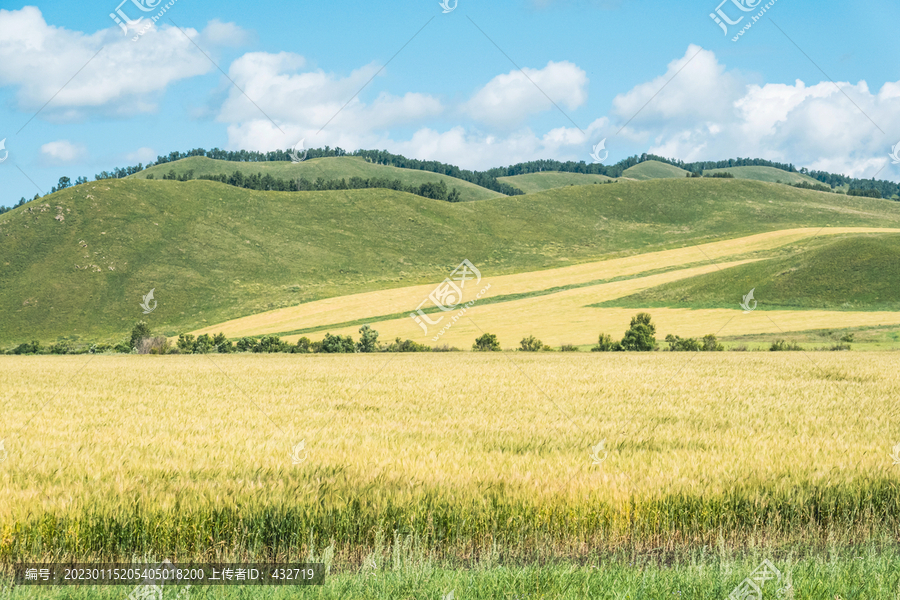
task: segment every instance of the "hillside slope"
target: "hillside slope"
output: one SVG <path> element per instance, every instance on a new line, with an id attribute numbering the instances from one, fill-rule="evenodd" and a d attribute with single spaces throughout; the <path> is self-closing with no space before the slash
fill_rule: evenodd
<path id="1" fill-rule="evenodd" d="M 140 300 L 153 288 L 159 307 L 147 317 L 157 331 L 173 334 L 264 311 L 342 295 L 441 281 L 462 259 L 470 259 L 487 276 L 527 272 L 795 227 L 855 226 L 900 227 L 900 204 L 891 201 L 849 197 L 751 181 L 684 179 L 569 187 L 530 195 L 454 204 L 387 190 L 282 193 L 251 191 L 209 181 L 174 182 L 124 179 L 95 182 L 70 188 L 0 216 L 0 345 L 70 336 L 103 341 L 118 338 L 143 316 Z"/>
<path id="2" fill-rule="evenodd" d="M 702 308 L 732 307 L 753 288 L 758 309 L 808 308 L 838 310 L 867 310 L 900 311 L 900 235 L 876 235 L 833 240 L 817 239 L 814 246 L 796 255 L 755 262 L 672 283 L 598 305 L 605 307 L 641 307 L 672 306 Z"/>
<path id="3" fill-rule="evenodd" d="M 733 167 L 704 170 L 704 174 L 724 173 L 726 172 L 732 174 L 735 178 L 775 183 L 796 184 L 801 183 L 805 183 L 813 185 L 825 185 L 811 177 L 798 173 L 793 173 L 772 167 L 762 166 L 745 166 L 743 167 Z"/>
<path id="4" fill-rule="evenodd" d="M 622 177 L 642 181 L 654 179 L 677 178 L 685 178 L 689 172 L 678 167 L 665 163 L 653 160 L 648 160 L 627 169 L 623 172 Z"/>
<path id="5" fill-rule="evenodd" d="M 398 179 L 406 185 L 419 185 L 429 182 L 444 181 L 449 188 L 458 188 L 462 201 L 470 201 L 504 197 L 499 193 L 457 178 L 426 171 L 421 171 L 371 163 L 360 157 L 334 157 L 310 159 L 299 163 L 285 162 L 237 162 L 216 160 L 205 157 L 190 157 L 184 159 L 151 167 L 129 177 L 135 179 L 146 179 L 150 174 L 156 180 L 171 172 L 181 176 L 191 170 L 195 178 L 205 175 L 232 175 L 236 170 L 245 175 L 260 173 L 287 180 L 304 177 L 312 182 L 318 179 L 348 179 L 352 177 Z"/>
<path id="6" fill-rule="evenodd" d="M 599 175 L 553 171 L 544 171 L 542 172 L 525 174 L 498 178 L 498 181 L 511 185 L 527 193 L 533 193 L 573 185 L 588 185 L 598 183 L 603 183 L 615 180 L 604 175 Z"/>

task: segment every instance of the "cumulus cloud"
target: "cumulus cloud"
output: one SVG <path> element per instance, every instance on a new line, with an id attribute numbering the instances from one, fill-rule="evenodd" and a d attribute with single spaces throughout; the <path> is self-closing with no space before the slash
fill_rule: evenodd
<path id="1" fill-rule="evenodd" d="M 142 147 L 133 152 L 126 154 L 125 159 L 131 164 L 141 163 L 146 164 L 154 161 L 158 156 L 157 152 L 150 148 L 146 147 Z"/>
<path id="2" fill-rule="evenodd" d="M 887 154 L 895 141 L 887 133 L 900 134 L 900 82 L 887 82 L 878 93 L 872 93 L 865 82 L 817 82 L 809 85 L 799 79 L 792 84 L 772 83 L 761 85 L 748 82 L 740 73 L 725 69 L 712 52 L 691 45 L 683 57 L 671 62 L 666 73 L 616 97 L 613 103 L 613 113 L 623 122 L 633 118 L 626 131 L 631 138 L 646 141 L 649 152 L 686 161 L 715 160 L 732 157 L 758 157 L 861 177 L 872 177 L 889 163 Z"/>
<path id="3" fill-rule="evenodd" d="M 104 114 L 116 113 L 123 115 L 153 111 L 162 92 L 172 83 L 209 72 L 215 68 L 209 61 L 179 29 L 169 26 L 158 27 L 146 18 L 129 31 L 127 36 L 110 20 L 111 28 L 89 34 L 48 25 L 37 7 L 26 7 L 17 11 L 0 10 L 0 84 L 18 87 L 16 97 L 21 110 L 35 111 L 52 98 L 42 114 L 48 119 L 69 120 L 83 117 L 88 111 L 103 109 Z M 186 34 L 204 41 L 212 48 L 226 38 L 239 39 L 241 30 L 235 26 L 214 21 L 202 32 L 185 28 Z M 138 28 L 149 28 L 135 43 L 132 39 Z"/>
<path id="4" fill-rule="evenodd" d="M 499 75 L 478 91 L 464 107 L 465 111 L 477 120 L 494 126 L 506 128 L 520 124 L 531 115 L 554 108 L 553 103 L 571 110 L 576 109 L 586 103 L 588 79 L 584 70 L 567 61 L 557 62 L 550 61 L 544 69 L 525 68 L 521 70 L 514 70 L 507 74 Z"/>
<path id="5" fill-rule="evenodd" d="M 67 140 L 59 140 L 43 144 L 40 149 L 42 162 L 47 165 L 66 165 L 76 163 L 80 161 L 87 156 L 87 148 L 81 144 L 74 144 Z"/>
<path id="6" fill-rule="evenodd" d="M 317 70 L 307 70 L 306 60 L 297 54 L 253 52 L 243 55 L 229 67 L 229 76 L 246 95 L 233 86 L 218 116 L 219 121 L 228 123 L 229 147 L 263 151 L 288 148 L 304 138 L 306 147 L 380 148 L 418 158 L 440 160 L 475 169 L 563 154 L 576 160 L 590 160 L 584 149 L 601 138 L 608 125 L 607 118 L 598 119 L 584 132 L 576 128 L 560 128 L 540 135 L 521 124 L 530 115 L 557 108 L 535 87 L 535 82 L 563 108 L 574 109 L 584 104 L 587 98 L 587 77 L 583 70 L 569 62 L 551 63 L 541 69 L 526 69 L 527 77 L 518 71 L 497 76 L 458 106 L 446 106 L 437 98 L 424 93 L 408 92 L 401 96 L 385 93 L 366 103 L 357 94 L 382 68 L 376 64 L 365 65 L 344 76 Z M 429 119 L 449 114 L 471 117 L 476 122 L 440 131 L 428 126 Z M 399 128 L 414 131 L 408 139 L 394 139 L 391 132 Z"/>
<path id="7" fill-rule="evenodd" d="M 392 126 L 413 124 L 442 113 L 444 108 L 439 100 L 429 95 L 411 92 L 401 96 L 382 93 L 368 105 L 359 99 L 358 93 L 380 70 L 376 64 L 365 65 L 344 77 L 318 70 L 299 72 L 307 65 L 304 57 L 286 52 L 275 54 L 255 52 L 246 54 L 233 62 L 229 69 L 229 76 L 241 90 L 232 86 L 217 120 L 228 123 L 229 140 L 232 147 L 260 150 L 292 147 L 300 138 L 306 138 L 315 146 L 357 147 L 347 143 L 353 140 L 374 140 Z"/>
<path id="8" fill-rule="evenodd" d="M 534 160 L 553 158 L 567 160 L 592 162 L 590 156 L 591 146 L 607 135 L 609 121 L 604 117 L 594 121 L 583 132 L 576 128 L 559 127 L 539 136 L 529 129 L 499 135 L 476 131 L 459 126 L 445 132 L 438 132 L 428 128 L 419 129 L 409 141 L 387 141 L 383 147 L 393 152 L 426 160 L 437 160 L 457 165 L 467 169 L 484 169 Z"/>

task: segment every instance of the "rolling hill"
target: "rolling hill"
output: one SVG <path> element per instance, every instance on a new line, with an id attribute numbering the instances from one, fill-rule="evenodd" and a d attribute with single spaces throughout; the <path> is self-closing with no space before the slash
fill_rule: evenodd
<path id="1" fill-rule="evenodd" d="M 526 193 L 533 193 L 567 186 L 588 185 L 598 183 L 604 183 L 615 180 L 604 175 L 598 175 L 551 171 L 540 172 L 506 177 L 498 177 L 498 180 L 518 188 Z"/>
<path id="2" fill-rule="evenodd" d="M 760 310 L 775 310 L 789 308 L 811 309 L 900 311 L 900 235 L 878 235 L 853 237 L 848 239 L 816 239 L 813 246 L 795 255 L 754 262 L 660 286 L 597 305 L 601 307 L 673 307 L 708 308 L 731 307 L 752 289 Z"/>
<path id="3" fill-rule="evenodd" d="M 398 179 L 406 185 L 421 185 L 422 183 L 444 181 L 449 188 L 458 188 L 463 202 L 503 197 L 504 195 L 460 179 L 427 171 L 421 171 L 371 163 L 360 157 L 338 157 L 310 159 L 299 163 L 285 162 L 238 162 L 217 160 L 197 156 L 151 167 L 128 177 L 135 179 L 146 179 L 152 175 L 154 179 L 160 179 L 171 171 L 180 176 L 192 170 L 195 178 L 205 175 L 230 175 L 238 170 L 244 175 L 257 173 L 268 174 L 275 178 L 288 179 L 304 178 L 314 181 L 320 177 L 327 180 L 353 177 Z"/>
<path id="4" fill-rule="evenodd" d="M 820 182 L 806 175 L 788 172 L 780 169 L 764 166 L 744 166 L 742 167 L 734 167 L 704 170 L 704 174 L 724 173 L 725 172 L 732 174 L 736 179 L 742 179 L 776 183 L 794 184 L 803 183 L 814 185 L 825 185 Z"/>
<path id="5" fill-rule="evenodd" d="M 149 181 L 136 178 L 98 181 L 69 188 L 0 216 L 0 340 L 2 346 L 34 339 L 47 342 L 59 339 L 109 341 L 119 339 L 138 319 L 148 318 L 155 330 L 170 335 L 266 311 L 334 297 L 440 281 L 466 257 L 490 277 L 537 271 L 797 227 L 900 227 L 900 205 L 891 201 L 849 197 L 751 181 L 700 179 L 675 179 L 568 187 L 527 195 L 453 204 L 389 190 L 374 189 L 325 192 L 258 192 L 207 181 Z M 139 302 L 153 288 L 159 307 L 145 318 Z"/>
<path id="6" fill-rule="evenodd" d="M 622 177 L 642 181 L 654 179 L 677 178 L 686 178 L 688 171 L 669 164 L 653 160 L 648 160 L 627 169 L 623 172 Z"/>

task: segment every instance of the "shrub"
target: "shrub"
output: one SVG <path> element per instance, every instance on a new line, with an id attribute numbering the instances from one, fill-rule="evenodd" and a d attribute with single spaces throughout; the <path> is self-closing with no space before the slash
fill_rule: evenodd
<path id="1" fill-rule="evenodd" d="M 787 342 L 782 339 L 780 339 L 773 342 L 770 348 L 770 351 L 799 351 L 803 349 L 799 344 L 792 342 Z"/>
<path id="2" fill-rule="evenodd" d="M 247 337 L 243 337 L 238 341 L 236 345 L 237 351 L 242 352 L 254 352 L 257 344 L 256 340 L 252 338 Z"/>
<path id="3" fill-rule="evenodd" d="M 355 346 L 351 336 L 345 336 L 326 334 L 321 343 L 321 352 L 326 353 L 355 353 Z"/>
<path id="4" fill-rule="evenodd" d="M 194 344 L 194 353 L 205 354 L 210 353 L 213 349 L 213 341 L 208 334 L 203 334 L 199 336 Z"/>
<path id="5" fill-rule="evenodd" d="M 408 339 L 403 342 L 398 336 L 393 343 L 383 348 L 382 351 L 389 352 L 426 352 L 431 351 L 431 348 L 427 346 Z"/>
<path id="6" fill-rule="evenodd" d="M 301 337 L 297 342 L 295 346 L 291 350 L 292 353 L 310 353 L 310 342 L 309 338 L 305 337 Z"/>
<path id="7" fill-rule="evenodd" d="M 129 348 L 136 349 L 141 340 L 147 338 L 151 337 L 151 331 L 148 324 L 142 320 L 137 323 L 132 330 L 130 339 Z"/>
<path id="8" fill-rule="evenodd" d="M 560 349 L 561 352 L 577 352 L 579 351 L 577 346 L 570 344 L 563 344 Z"/>
<path id="9" fill-rule="evenodd" d="M 258 353 L 268 353 L 289 352 L 291 351 L 291 347 L 288 343 L 284 342 L 277 336 L 265 336 L 253 347 L 253 352 Z"/>
<path id="10" fill-rule="evenodd" d="M 433 350 L 435 352 L 458 352 L 462 350 L 456 347 L 451 347 L 446 343 L 439 346 L 434 347 Z"/>
<path id="11" fill-rule="evenodd" d="M 651 351 L 657 348 L 657 343 L 654 336 L 656 331 L 655 325 L 651 324 L 651 316 L 647 313 L 640 313 L 632 318 L 630 327 L 621 341 L 621 346 L 624 350 L 637 351 Z"/>
<path id="12" fill-rule="evenodd" d="M 703 344 L 701 350 L 704 351 L 724 351 L 725 348 L 724 345 L 718 342 L 716 336 L 713 334 L 708 334 L 703 337 Z"/>
<path id="13" fill-rule="evenodd" d="M 356 346 L 357 352 L 366 353 L 376 352 L 378 348 L 377 340 L 379 335 L 377 331 L 373 329 L 368 325 L 365 325 L 359 329 L 360 339 Z"/>
<path id="14" fill-rule="evenodd" d="M 167 338 L 160 336 L 159 337 L 143 338 L 139 343 L 136 349 L 138 354 L 164 355 L 171 353 L 171 348 Z"/>
<path id="15" fill-rule="evenodd" d="M 832 351 L 847 351 L 851 350 L 851 344 L 839 343 L 835 345 L 834 345 L 829 349 Z"/>
<path id="16" fill-rule="evenodd" d="M 669 351 L 699 351 L 701 348 L 700 344 L 695 338 L 682 338 L 681 337 L 670 334 L 666 336 L 665 340 L 669 345 Z"/>
<path id="17" fill-rule="evenodd" d="M 233 344 L 229 342 L 223 333 L 220 333 L 215 335 L 212 341 L 213 347 L 216 352 L 221 353 L 231 353 L 234 349 Z"/>
<path id="18" fill-rule="evenodd" d="M 196 342 L 192 334 L 180 334 L 176 345 L 180 353 L 185 354 L 192 354 L 195 350 Z"/>
<path id="19" fill-rule="evenodd" d="M 533 352 L 541 351 L 547 347 L 539 340 L 533 336 L 528 336 L 520 341 L 520 351 Z"/>
<path id="20" fill-rule="evenodd" d="M 113 348 L 114 352 L 121 353 L 130 353 L 134 351 L 134 347 L 130 345 L 130 339 L 122 342 L 118 344 Z"/>
<path id="21" fill-rule="evenodd" d="M 852 333 L 848 333 L 841 337 L 841 342 L 852 343 L 854 340 L 854 334 Z"/>
<path id="22" fill-rule="evenodd" d="M 598 345 L 591 349 L 592 352 L 607 351 L 612 351 L 617 342 L 613 342 L 612 338 L 609 334 L 601 333 L 599 336 Z"/>
<path id="23" fill-rule="evenodd" d="M 50 346 L 49 351 L 51 354 L 60 355 L 69 354 L 72 350 L 69 346 L 68 342 L 63 341 L 57 343 Z"/>
<path id="24" fill-rule="evenodd" d="M 496 335 L 485 333 L 481 337 L 477 338 L 472 347 L 473 351 L 500 351 L 501 349 Z"/>

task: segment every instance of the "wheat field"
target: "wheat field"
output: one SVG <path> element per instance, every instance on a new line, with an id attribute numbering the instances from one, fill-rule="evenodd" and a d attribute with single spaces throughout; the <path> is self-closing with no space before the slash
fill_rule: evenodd
<path id="1" fill-rule="evenodd" d="M 5 459 L 0 465 L 0 560 L 47 558 L 105 559 L 163 555 L 184 558 L 305 558 L 311 546 L 335 545 L 338 563 L 357 564 L 381 535 L 407 534 L 438 556 L 460 559 L 499 546 L 506 557 L 577 556 L 589 550 L 692 547 L 727 540 L 729 544 L 835 541 L 854 543 L 900 535 L 900 470 L 890 455 L 900 438 L 897 402 L 900 384 L 893 353 L 783 353 L 523 354 L 254 355 L 0 357 Z"/>
<path id="2" fill-rule="evenodd" d="M 752 256 L 758 260 L 777 249 L 823 237 L 852 234 L 897 233 L 899 229 L 854 227 L 825 227 L 781 230 L 676 249 L 619 257 L 572 266 L 496 277 L 485 272 L 483 281 L 474 292 L 490 283 L 481 300 L 514 294 L 526 294 L 571 286 L 587 286 L 580 289 L 559 291 L 553 294 L 508 302 L 492 306 L 490 318 L 497 312 L 516 311 L 524 307 L 531 312 L 538 311 L 545 315 L 559 315 L 571 298 L 588 303 L 621 297 L 664 283 L 698 275 L 744 263 L 733 257 Z M 428 338 L 406 314 L 414 310 L 433 291 L 435 283 L 341 296 L 261 313 L 206 327 L 192 333 L 199 334 L 224 332 L 229 338 L 274 334 L 380 317 L 377 323 L 393 337 L 398 334 L 424 343 Z M 584 335 L 580 319 L 571 320 L 567 311 L 565 323 L 583 344 L 591 342 Z M 574 307 L 586 318 L 601 318 L 604 310 L 578 305 Z M 835 314 L 831 311 L 818 311 L 814 324 L 827 323 Z M 841 322 L 870 324 L 872 320 L 859 315 Z M 626 282 L 598 283 L 624 277 L 636 277 Z M 355 333 L 354 328 L 343 328 L 341 334 Z M 648 273 L 668 269 L 673 271 L 654 275 Z M 558 329 L 561 318 L 549 324 Z M 383 318 L 404 313 L 401 319 Z M 294 342 L 300 335 L 295 335 L 284 338 Z M 748 290 L 736 290 L 736 299 Z M 519 328 L 512 328 L 511 335 L 519 335 Z M 449 273 L 438 273 L 435 277 L 442 278 Z M 323 331 L 310 337 L 322 338 Z M 759 332 L 753 328 L 746 333 Z"/>

